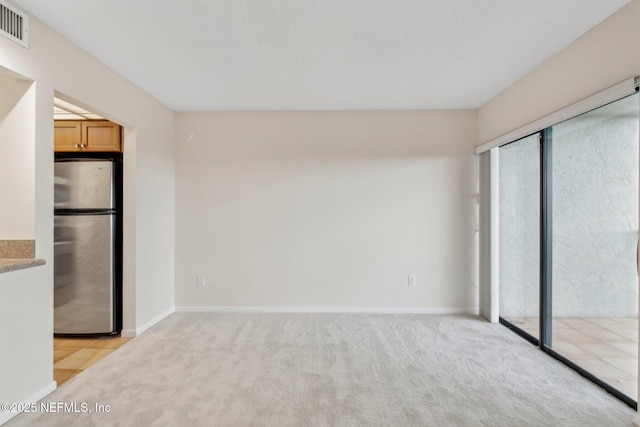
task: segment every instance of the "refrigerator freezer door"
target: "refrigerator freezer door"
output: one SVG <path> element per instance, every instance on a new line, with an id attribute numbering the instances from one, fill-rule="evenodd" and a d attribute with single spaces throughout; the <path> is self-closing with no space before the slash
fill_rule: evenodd
<path id="1" fill-rule="evenodd" d="M 57 215 L 53 218 L 55 222 L 54 251 L 54 332 L 62 334 L 82 334 L 109 333 L 115 331 L 114 300 L 114 271 L 113 266 L 114 258 L 114 235 L 115 215 Z"/>
<path id="2" fill-rule="evenodd" d="M 55 166 L 55 186 L 54 209 L 114 209 L 114 200 L 113 183 L 114 169 L 113 162 L 101 160 L 97 161 L 84 160 L 86 161 L 56 161 Z"/>

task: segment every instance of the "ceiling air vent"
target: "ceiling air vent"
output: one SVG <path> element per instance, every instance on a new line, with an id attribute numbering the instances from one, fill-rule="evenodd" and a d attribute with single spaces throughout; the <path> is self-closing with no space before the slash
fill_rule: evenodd
<path id="1" fill-rule="evenodd" d="M 0 33 L 6 37 L 27 48 L 29 47 L 28 26 L 28 15 L 3 1 L 0 0 Z"/>

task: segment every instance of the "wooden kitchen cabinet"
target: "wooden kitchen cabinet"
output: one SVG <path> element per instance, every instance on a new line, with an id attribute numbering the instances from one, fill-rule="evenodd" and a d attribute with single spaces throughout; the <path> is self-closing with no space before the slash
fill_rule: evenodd
<path id="1" fill-rule="evenodd" d="M 56 120 L 54 128 L 54 144 L 56 152 L 122 152 L 121 133 L 121 126 L 106 120 Z"/>

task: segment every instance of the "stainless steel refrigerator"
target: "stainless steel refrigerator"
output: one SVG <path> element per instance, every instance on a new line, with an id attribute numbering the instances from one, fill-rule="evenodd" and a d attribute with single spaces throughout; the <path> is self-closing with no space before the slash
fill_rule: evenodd
<path id="1" fill-rule="evenodd" d="M 117 162 L 109 159 L 66 158 L 55 161 L 54 244 L 54 334 L 112 334 L 118 332 L 117 281 L 117 233 L 118 217 L 116 183 Z"/>

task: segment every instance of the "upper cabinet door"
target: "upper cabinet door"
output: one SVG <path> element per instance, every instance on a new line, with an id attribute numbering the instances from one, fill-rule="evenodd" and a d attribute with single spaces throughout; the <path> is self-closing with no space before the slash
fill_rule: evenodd
<path id="1" fill-rule="evenodd" d="M 82 143 L 82 121 L 59 120 L 54 122 L 54 131 L 55 151 L 60 152 L 75 151 L 79 151 Z"/>
<path id="2" fill-rule="evenodd" d="M 121 151 L 120 140 L 120 126 L 108 121 L 87 121 L 82 123 L 82 133 L 84 138 L 85 144 L 82 151 Z"/>

